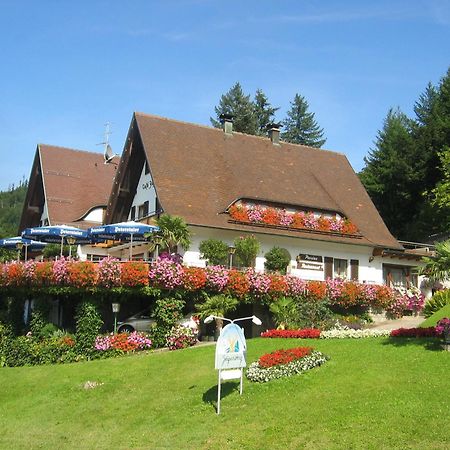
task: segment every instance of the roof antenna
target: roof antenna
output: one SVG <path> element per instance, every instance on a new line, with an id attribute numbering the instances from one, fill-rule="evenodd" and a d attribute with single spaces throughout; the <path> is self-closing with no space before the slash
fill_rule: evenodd
<path id="1" fill-rule="evenodd" d="M 111 126 L 111 122 L 106 122 L 104 126 L 105 126 L 104 138 L 104 142 L 97 144 L 98 145 L 103 145 L 104 147 L 104 164 L 107 164 L 111 162 L 115 156 L 117 156 L 112 150 L 112 149 L 109 143 L 109 137 L 112 133 L 110 130 Z"/>

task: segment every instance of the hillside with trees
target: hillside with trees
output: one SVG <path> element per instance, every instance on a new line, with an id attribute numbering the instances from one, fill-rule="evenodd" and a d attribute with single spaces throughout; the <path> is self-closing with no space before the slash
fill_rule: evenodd
<path id="1" fill-rule="evenodd" d="M 391 232 L 399 239 L 413 241 L 424 241 L 431 235 L 448 232 L 450 225 L 450 68 L 436 87 L 430 83 L 419 97 L 414 106 L 415 117 L 410 118 L 398 109 L 389 110 L 375 141 L 375 146 L 365 159 L 365 166 L 359 175 L 374 203 Z"/>
<path id="2" fill-rule="evenodd" d="M 7 237 L 16 236 L 18 232 L 20 217 L 22 213 L 23 205 L 25 198 L 28 184 L 26 180 L 23 179 L 16 187 L 13 183 L 6 191 L 0 191 L 0 238 Z"/>

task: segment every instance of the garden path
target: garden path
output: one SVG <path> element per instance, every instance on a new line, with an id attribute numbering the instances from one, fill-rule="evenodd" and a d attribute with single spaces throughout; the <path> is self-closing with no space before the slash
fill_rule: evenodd
<path id="1" fill-rule="evenodd" d="M 425 320 L 423 316 L 405 316 L 400 319 L 390 320 L 387 319 L 369 326 L 370 329 L 387 330 L 392 330 L 400 328 L 412 328 L 417 327 Z"/>

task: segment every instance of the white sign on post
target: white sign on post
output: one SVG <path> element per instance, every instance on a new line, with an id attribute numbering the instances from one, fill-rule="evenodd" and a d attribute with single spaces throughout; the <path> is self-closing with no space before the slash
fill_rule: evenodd
<path id="1" fill-rule="evenodd" d="M 240 379 L 240 393 L 242 396 L 243 382 L 243 368 L 246 367 L 246 343 L 243 329 L 235 323 L 230 323 L 222 329 L 216 345 L 215 364 L 215 368 L 219 371 L 218 380 L 218 391 L 217 414 L 220 414 L 221 380 Z"/>

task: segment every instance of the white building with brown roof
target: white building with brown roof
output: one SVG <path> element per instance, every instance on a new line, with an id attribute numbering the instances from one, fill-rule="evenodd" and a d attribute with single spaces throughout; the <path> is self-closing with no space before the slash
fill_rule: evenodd
<path id="1" fill-rule="evenodd" d="M 20 231 L 28 227 L 65 224 L 85 229 L 92 226 L 102 224 L 116 168 L 116 164 L 104 164 L 103 154 L 62 147 L 39 144 L 36 151 L 29 180 L 28 188 L 20 223 Z"/>
<path id="2" fill-rule="evenodd" d="M 261 242 L 262 250 L 256 261 L 256 270 L 264 270 L 264 254 L 274 246 L 285 248 L 291 256 L 290 272 L 307 279 L 323 279 L 336 276 L 351 278 L 362 282 L 396 284 L 418 284 L 414 268 L 419 264 L 421 253 L 408 251 L 390 233 L 346 157 L 340 153 L 287 143 L 279 140 L 278 130 L 272 129 L 268 138 L 233 132 L 231 123 L 226 123 L 224 130 L 177 121 L 135 112 L 132 119 L 121 160 L 118 166 L 106 211 L 105 222 L 112 223 L 130 220 L 150 221 L 161 213 L 181 216 L 186 220 L 193 234 L 193 246 L 183 255 L 185 264 L 203 266 L 206 262 L 200 258 L 199 245 L 201 241 L 210 238 L 222 239 L 231 246 L 236 237 L 252 234 Z M 238 210 L 265 211 L 269 209 L 287 217 L 285 222 L 258 221 L 234 214 Z M 316 224 L 293 226 L 294 217 L 312 217 Z M 140 250 L 133 251 L 145 257 L 149 256 L 145 245 L 141 245 Z"/>

